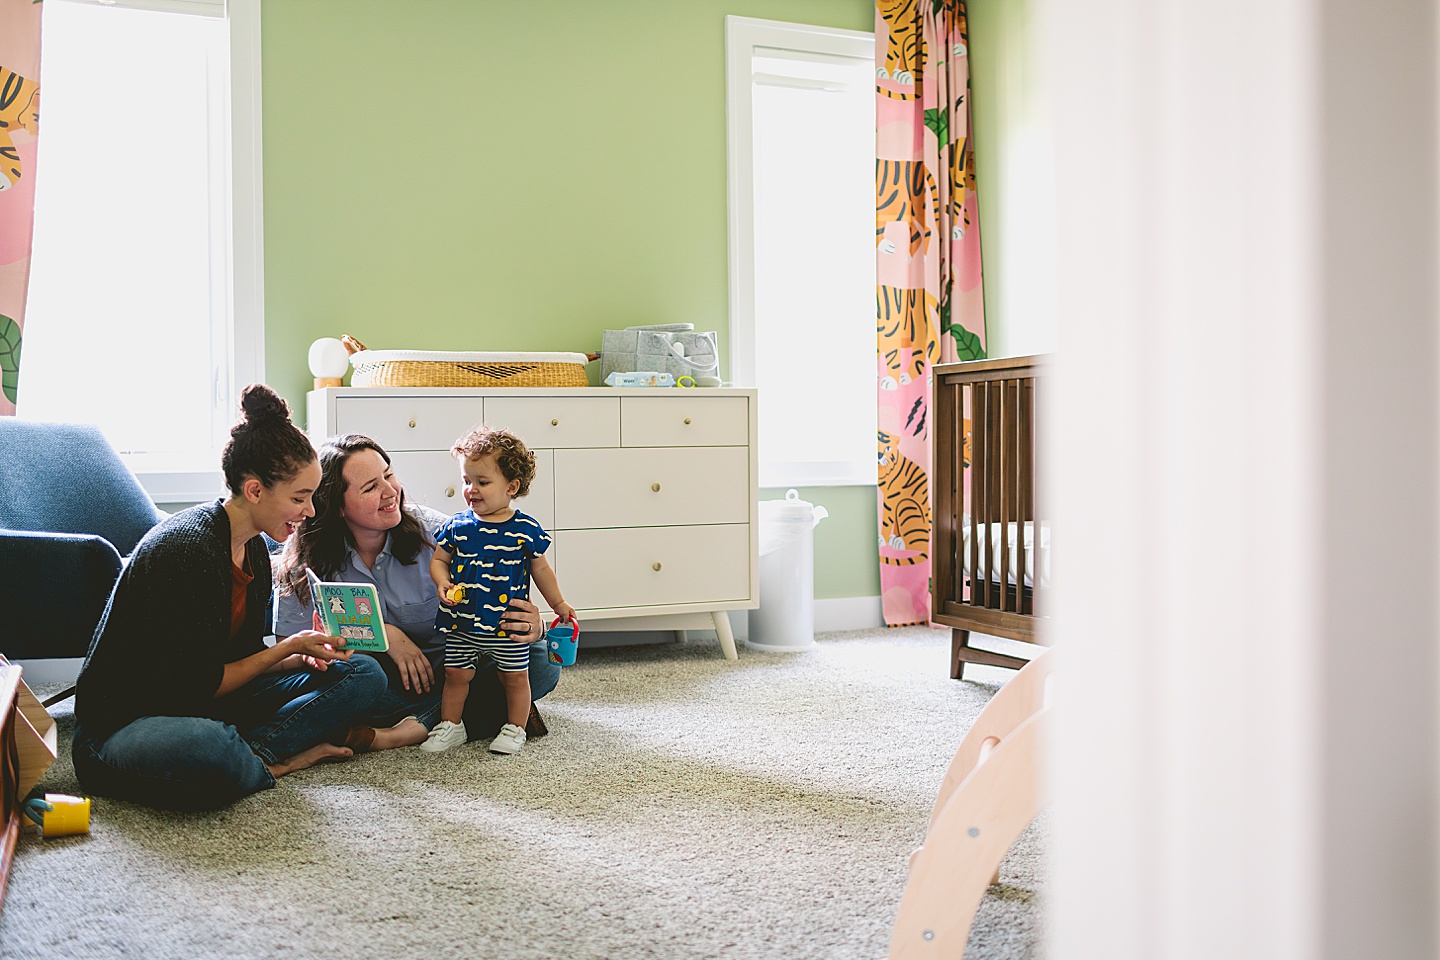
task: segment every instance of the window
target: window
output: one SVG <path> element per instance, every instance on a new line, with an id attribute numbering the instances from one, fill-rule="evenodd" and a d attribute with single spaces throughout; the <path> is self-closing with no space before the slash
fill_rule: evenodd
<path id="1" fill-rule="evenodd" d="M 41 87 L 44 107 L 37 168 L 35 229 L 18 402 L 19 415 L 28 419 L 88 422 L 98 425 L 158 502 L 194 502 L 220 493 L 219 452 L 234 416 L 239 388 L 263 377 L 259 167 L 259 0 L 47 0 L 44 7 Z"/>
<path id="2" fill-rule="evenodd" d="M 876 483 L 876 372 L 874 208 L 874 36 L 857 32 L 727 16 L 731 376 L 737 386 L 754 386 L 759 393 L 759 479 L 761 487 Z"/>

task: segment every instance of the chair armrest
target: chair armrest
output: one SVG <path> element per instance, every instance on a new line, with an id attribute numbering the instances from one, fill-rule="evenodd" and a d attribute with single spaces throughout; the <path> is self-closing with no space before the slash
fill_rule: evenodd
<path id="1" fill-rule="evenodd" d="M 79 534 L 41 533 L 0 529 L 0 652 L 11 659 L 31 659 L 85 657 L 93 632 L 122 568 L 121 556 L 109 542 L 98 536 Z"/>

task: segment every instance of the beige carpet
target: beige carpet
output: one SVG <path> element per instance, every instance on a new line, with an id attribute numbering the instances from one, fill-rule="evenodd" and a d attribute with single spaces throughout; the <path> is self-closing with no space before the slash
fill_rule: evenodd
<path id="1" fill-rule="evenodd" d="M 541 706 L 552 733 L 510 758 L 491 756 L 476 744 L 433 757 L 408 748 L 292 774 L 278 786 L 218 813 L 182 816 L 96 798 L 90 836 L 44 840 L 28 832 L 21 838 L 0 923 L 0 958 L 437 958 L 883 958 L 911 851 L 921 842 L 936 789 L 957 743 L 996 687 L 947 679 L 948 632 L 911 629 L 825 635 L 810 652 L 778 655 L 742 650 L 739 663 L 724 662 L 714 641 L 585 651 Z M 966 958 L 1040 957 L 1043 821 L 1017 843 L 980 910 Z M 69 760 L 70 703 L 53 708 L 62 730 L 62 757 L 41 784 L 50 792 L 78 792 Z"/>

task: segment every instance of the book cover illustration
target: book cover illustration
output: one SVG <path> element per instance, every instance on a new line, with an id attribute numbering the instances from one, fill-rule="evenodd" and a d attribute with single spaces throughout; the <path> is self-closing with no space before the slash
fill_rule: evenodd
<path id="1" fill-rule="evenodd" d="M 373 584 L 353 583 L 323 582 L 311 571 L 307 571 L 312 593 L 312 599 L 324 625 L 324 633 L 343 638 L 346 642 L 344 649 L 368 653 L 383 652 L 388 649 L 377 591 Z"/>

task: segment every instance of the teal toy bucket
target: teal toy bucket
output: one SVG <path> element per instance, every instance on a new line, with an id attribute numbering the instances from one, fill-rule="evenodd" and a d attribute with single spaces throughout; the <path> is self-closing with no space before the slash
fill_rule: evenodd
<path id="1" fill-rule="evenodd" d="M 565 666 L 574 665 L 577 656 L 579 630 L 577 621 L 573 619 L 565 624 L 557 617 L 545 635 L 549 661 Z"/>

